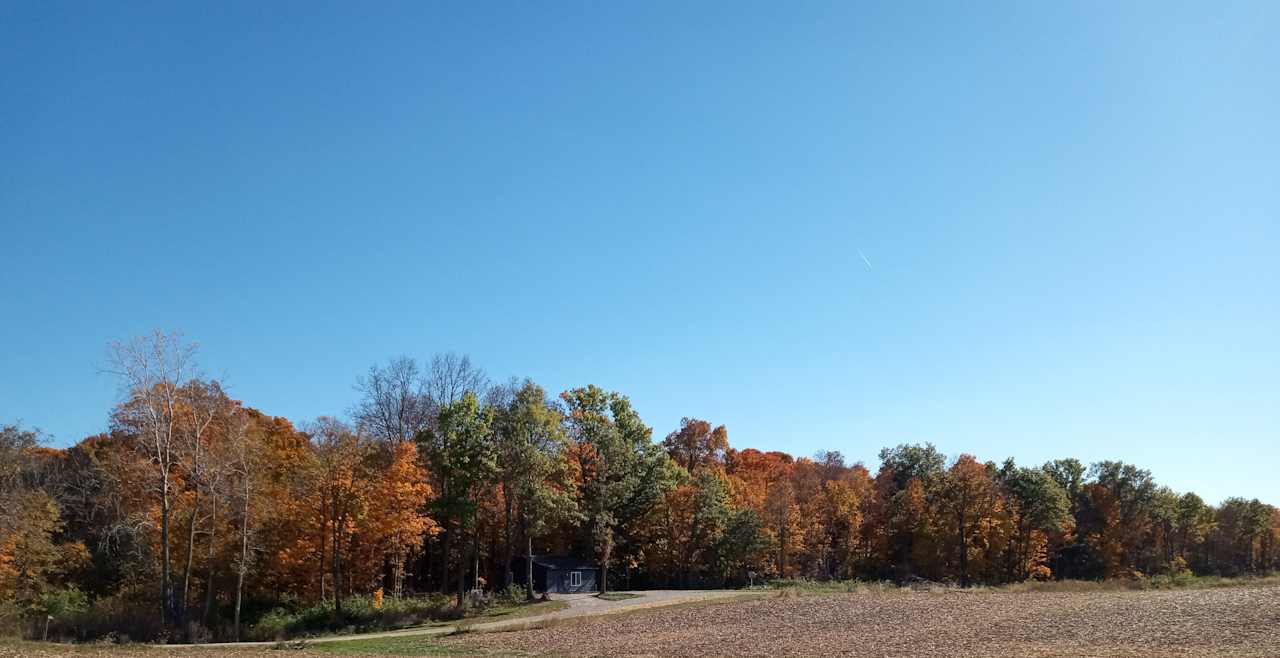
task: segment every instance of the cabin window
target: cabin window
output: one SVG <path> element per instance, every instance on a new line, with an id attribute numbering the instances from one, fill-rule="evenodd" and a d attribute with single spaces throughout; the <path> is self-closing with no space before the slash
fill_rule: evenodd
<path id="1" fill-rule="evenodd" d="M 582 585 L 582 575 L 580 571 L 575 571 L 570 573 L 570 586 L 574 587 L 578 587 Z"/>

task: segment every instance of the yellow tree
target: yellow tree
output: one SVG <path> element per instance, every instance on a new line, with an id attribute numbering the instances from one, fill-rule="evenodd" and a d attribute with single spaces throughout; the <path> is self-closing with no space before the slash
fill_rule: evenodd
<path id="1" fill-rule="evenodd" d="M 439 533 L 439 526 L 431 518 L 420 512 L 424 502 L 432 498 L 432 489 L 428 483 L 426 471 L 419 465 L 417 446 L 413 443 L 401 442 L 394 445 L 391 463 L 382 474 L 370 504 L 369 517 L 378 541 L 392 568 L 392 590 L 397 597 L 402 594 L 406 562 L 411 552 L 421 546 L 424 539 Z"/>
<path id="2" fill-rule="evenodd" d="M 713 428 L 708 421 L 683 417 L 680 429 L 669 434 L 663 441 L 663 446 L 675 462 L 691 473 L 704 467 L 719 466 L 723 461 L 728 445 L 727 429 L 722 425 Z"/>
<path id="3" fill-rule="evenodd" d="M 344 563 L 344 553 L 350 546 L 353 534 L 366 513 L 375 483 L 369 473 L 371 446 L 366 439 L 335 418 L 321 417 L 311 433 L 317 457 L 320 495 L 331 548 L 330 566 L 333 578 L 334 606 L 335 616 L 341 621 L 344 590 L 343 576 L 349 568 Z"/>
<path id="4" fill-rule="evenodd" d="M 779 577 L 784 578 L 795 571 L 793 563 L 789 569 L 788 558 L 798 555 L 804 548 L 805 531 L 800 506 L 797 502 L 794 488 L 788 476 L 791 469 L 786 469 L 781 477 L 769 483 L 764 504 L 764 518 L 766 522 L 766 535 L 771 536 L 777 551 L 776 571 Z"/>
<path id="5" fill-rule="evenodd" d="M 1001 502 L 999 490 L 992 475 L 993 468 L 978 462 L 972 455 L 962 454 L 943 477 L 941 502 L 951 541 L 957 556 L 957 568 L 962 588 L 971 585 L 970 562 L 974 555 L 985 551 L 991 547 L 990 532 L 995 524 L 995 516 L 1001 512 Z"/>
<path id="6" fill-rule="evenodd" d="M 867 471 L 860 465 L 854 465 L 842 478 L 828 481 L 824 485 L 823 497 L 827 513 L 826 522 L 831 539 L 832 569 L 833 575 L 842 578 L 852 578 L 856 576 L 858 563 L 867 557 L 867 548 L 862 541 L 863 533 L 864 511 L 871 493 L 871 483 Z"/>

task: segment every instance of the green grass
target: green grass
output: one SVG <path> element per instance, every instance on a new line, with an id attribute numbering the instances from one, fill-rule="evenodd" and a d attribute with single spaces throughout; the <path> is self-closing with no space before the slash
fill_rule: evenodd
<path id="1" fill-rule="evenodd" d="M 493 622 L 532 616 L 567 609 L 569 606 L 567 602 L 562 600 L 552 600 L 526 603 L 499 605 L 488 608 L 478 615 L 460 620 L 456 622 L 445 622 L 440 625 L 455 625 L 462 631 L 475 624 Z"/>
<path id="2" fill-rule="evenodd" d="M 467 651 L 439 643 L 437 639 L 423 636 L 411 637 L 384 638 L 320 644 L 309 646 L 310 650 L 338 655 L 366 655 L 411 656 L 451 656 L 468 655 Z"/>
<path id="3" fill-rule="evenodd" d="M 438 638 L 427 636 L 408 636 L 406 637 L 392 637 L 313 644 L 294 644 L 282 643 L 281 649 L 287 650 L 296 648 L 314 652 L 342 655 L 428 656 L 456 656 L 475 655 L 475 652 L 439 643 Z"/>
<path id="4" fill-rule="evenodd" d="M 618 592 L 606 592 L 608 593 L 597 594 L 596 598 L 608 601 L 617 601 L 638 598 L 640 595 L 630 593 Z"/>

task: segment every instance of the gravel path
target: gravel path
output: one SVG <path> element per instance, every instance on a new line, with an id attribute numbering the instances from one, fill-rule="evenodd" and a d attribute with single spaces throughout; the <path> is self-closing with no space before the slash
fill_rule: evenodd
<path id="1" fill-rule="evenodd" d="M 510 651 L 567 656 L 1129 656 L 1280 656 L 1280 587 L 1239 587 L 1207 590 L 1125 592 L 1051 593 L 958 592 L 920 593 L 898 592 L 803 596 L 639 612 L 619 617 L 580 620 L 541 629 L 505 633 L 468 635 L 444 640 L 447 645 L 479 651 Z"/>
<path id="2" fill-rule="evenodd" d="M 737 599 L 754 596 L 750 593 L 734 590 L 652 590 L 632 593 L 637 597 L 614 600 L 601 599 L 592 594 L 561 595 L 556 598 L 569 602 L 569 609 L 541 615 L 493 622 L 473 624 L 469 630 L 483 632 L 501 631 L 534 627 L 549 621 L 560 621 L 584 617 L 606 616 L 618 613 L 694 603 Z"/>

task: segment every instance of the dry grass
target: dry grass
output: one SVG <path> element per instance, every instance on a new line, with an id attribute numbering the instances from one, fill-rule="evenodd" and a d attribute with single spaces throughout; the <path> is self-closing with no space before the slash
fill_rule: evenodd
<path id="1" fill-rule="evenodd" d="M 815 656 L 1280 656 L 1280 587 L 1255 585 L 1228 588 L 1137 591 L 1018 592 L 980 591 L 913 592 L 908 590 L 843 594 L 775 596 L 764 600 L 655 610 L 513 633 L 470 635 L 446 640 L 446 645 L 473 650 L 499 650 L 568 656 Z"/>
<path id="2" fill-rule="evenodd" d="M 1132 579 L 1117 579 L 1102 581 L 1092 581 L 1070 580 L 1031 581 L 1001 586 L 995 589 L 1008 592 L 1089 592 L 1131 590 L 1204 589 L 1227 587 L 1269 587 L 1280 586 L 1280 575 L 1229 578 L 1214 576 L 1201 576 L 1179 575 L 1177 576 L 1160 576 Z"/>

